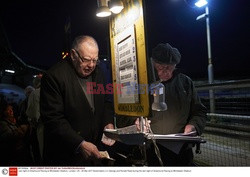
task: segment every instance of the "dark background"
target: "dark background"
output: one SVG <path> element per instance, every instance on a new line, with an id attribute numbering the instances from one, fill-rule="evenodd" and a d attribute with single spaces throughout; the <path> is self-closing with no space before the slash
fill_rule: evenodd
<path id="1" fill-rule="evenodd" d="M 8 0 L 1 1 L 0 11 L 0 18 L 8 38 L 13 51 L 26 63 L 46 70 L 62 58 L 61 53 L 66 49 L 67 43 L 64 29 L 65 25 L 70 18 L 71 22 L 71 39 L 78 35 L 83 34 L 91 35 L 96 38 L 99 44 L 101 55 L 108 55 L 109 37 L 108 18 L 97 18 L 95 14 L 97 7 L 97 0 L 26 0 L 20 1 Z M 145 0 L 145 27 L 147 40 L 148 56 L 150 56 L 152 48 L 159 43 L 169 43 L 179 49 L 182 55 L 182 59 L 178 67 L 183 72 L 194 79 L 207 79 L 207 65 L 208 61 L 207 56 L 206 27 L 205 21 L 196 21 L 196 17 L 205 12 L 205 8 L 197 8 L 183 0 Z M 212 55 L 215 79 L 245 79 L 250 77 L 250 33 L 250 11 L 249 0 L 209 0 Z"/>

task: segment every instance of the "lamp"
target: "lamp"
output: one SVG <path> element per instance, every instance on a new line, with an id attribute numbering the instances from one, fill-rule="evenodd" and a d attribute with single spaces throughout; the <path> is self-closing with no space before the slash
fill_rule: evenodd
<path id="1" fill-rule="evenodd" d="M 212 84 L 214 82 L 213 65 L 212 61 L 211 46 L 210 31 L 209 14 L 208 2 L 205 0 L 200 0 L 195 3 L 195 4 L 197 7 L 201 7 L 205 6 L 205 13 L 197 17 L 196 20 L 206 19 L 206 25 L 207 39 L 208 57 L 208 78 L 209 84 Z M 210 112 L 213 113 L 215 112 L 215 103 L 214 92 L 213 90 L 209 90 L 210 109 Z"/>
<path id="2" fill-rule="evenodd" d="M 152 110 L 159 111 L 163 111 L 167 110 L 167 105 L 165 101 L 165 86 L 161 83 L 161 79 L 160 81 L 157 81 L 151 84 L 150 88 L 151 90 L 151 94 L 152 94 L 154 98 L 154 102 L 152 104 Z"/>
<path id="3" fill-rule="evenodd" d="M 111 15 L 111 12 L 114 12 L 112 13 L 117 14 L 121 12 L 124 7 L 123 4 L 122 0 L 97 0 L 98 10 L 97 8 L 96 15 L 98 17 L 106 17 Z"/>
<path id="4" fill-rule="evenodd" d="M 111 15 L 111 11 L 109 9 L 107 4 L 107 0 L 97 0 L 98 10 L 97 8 L 96 15 L 98 17 L 106 17 Z"/>
<path id="5" fill-rule="evenodd" d="M 109 5 L 110 11 L 114 13 L 115 14 L 117 14 L 121 12 L 124 7 L 123 4 L 124 3 L 120 0 L 110 0 Z"/>
<path id="6" fill-rule="evenodd" d="M 208 2 L 205 0 L 200 0 L 195 3 L 195 4 L 197 7 L 201 7 L 207 4 Z"/>

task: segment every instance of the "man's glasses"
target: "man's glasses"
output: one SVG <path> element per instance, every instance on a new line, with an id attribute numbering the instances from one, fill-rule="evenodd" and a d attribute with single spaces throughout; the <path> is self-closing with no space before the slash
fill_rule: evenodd
<path id="1" fill-rule="evenodd" d="M 176 65 L 172 65 L 162 64 L 154 63 L 155 68 L 158 70 L 169 71 L 173 71 L 174 70 Z"/>
<path id="2" fill-rule="evenodd" d="M 94 64 L 98 65 L 100 62 L 100 60 L 98 59 L 87 59 L 81 56 L 77 50 L 75 49 L 74 49 L 80 59 L 82 63 L 86 64 L 90 64 L 91 62 L 91 60 Z"/>

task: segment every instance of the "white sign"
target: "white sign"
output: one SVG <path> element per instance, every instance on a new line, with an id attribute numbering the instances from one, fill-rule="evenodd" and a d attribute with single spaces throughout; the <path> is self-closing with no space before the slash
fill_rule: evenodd
<path id="1" fill-rule="evenodd" d="M 118 93 L 118 103 L 139 103 L 138 84 L 137 63 L 136 47 L 135 38 L 134 26 L 131 26 L 120 33 L 114 38 L 115 44 L 115 53 L 116 75 L 116 82 L 122 87 L 118 87 L 121 89 Z"/>

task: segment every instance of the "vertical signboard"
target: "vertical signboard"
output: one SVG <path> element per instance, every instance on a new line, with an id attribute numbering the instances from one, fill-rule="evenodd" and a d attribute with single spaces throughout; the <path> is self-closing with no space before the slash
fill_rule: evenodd
<path id="1" fill-rule="evenodd" d="M 143 10 L 143 0 L 123 0 L 124 8 L 122 12 L 117 15 L 113 15 L 110 19 L 110 36 L 111 50 L 112 68 L 112 72 L 114 88 L 114 97 L 115 113 L 119 115 L 136 116 L 148 116 L 149 112 L 148 82 L 147 67 L 146 53 L 145 38 L 144 21 Z"/>

